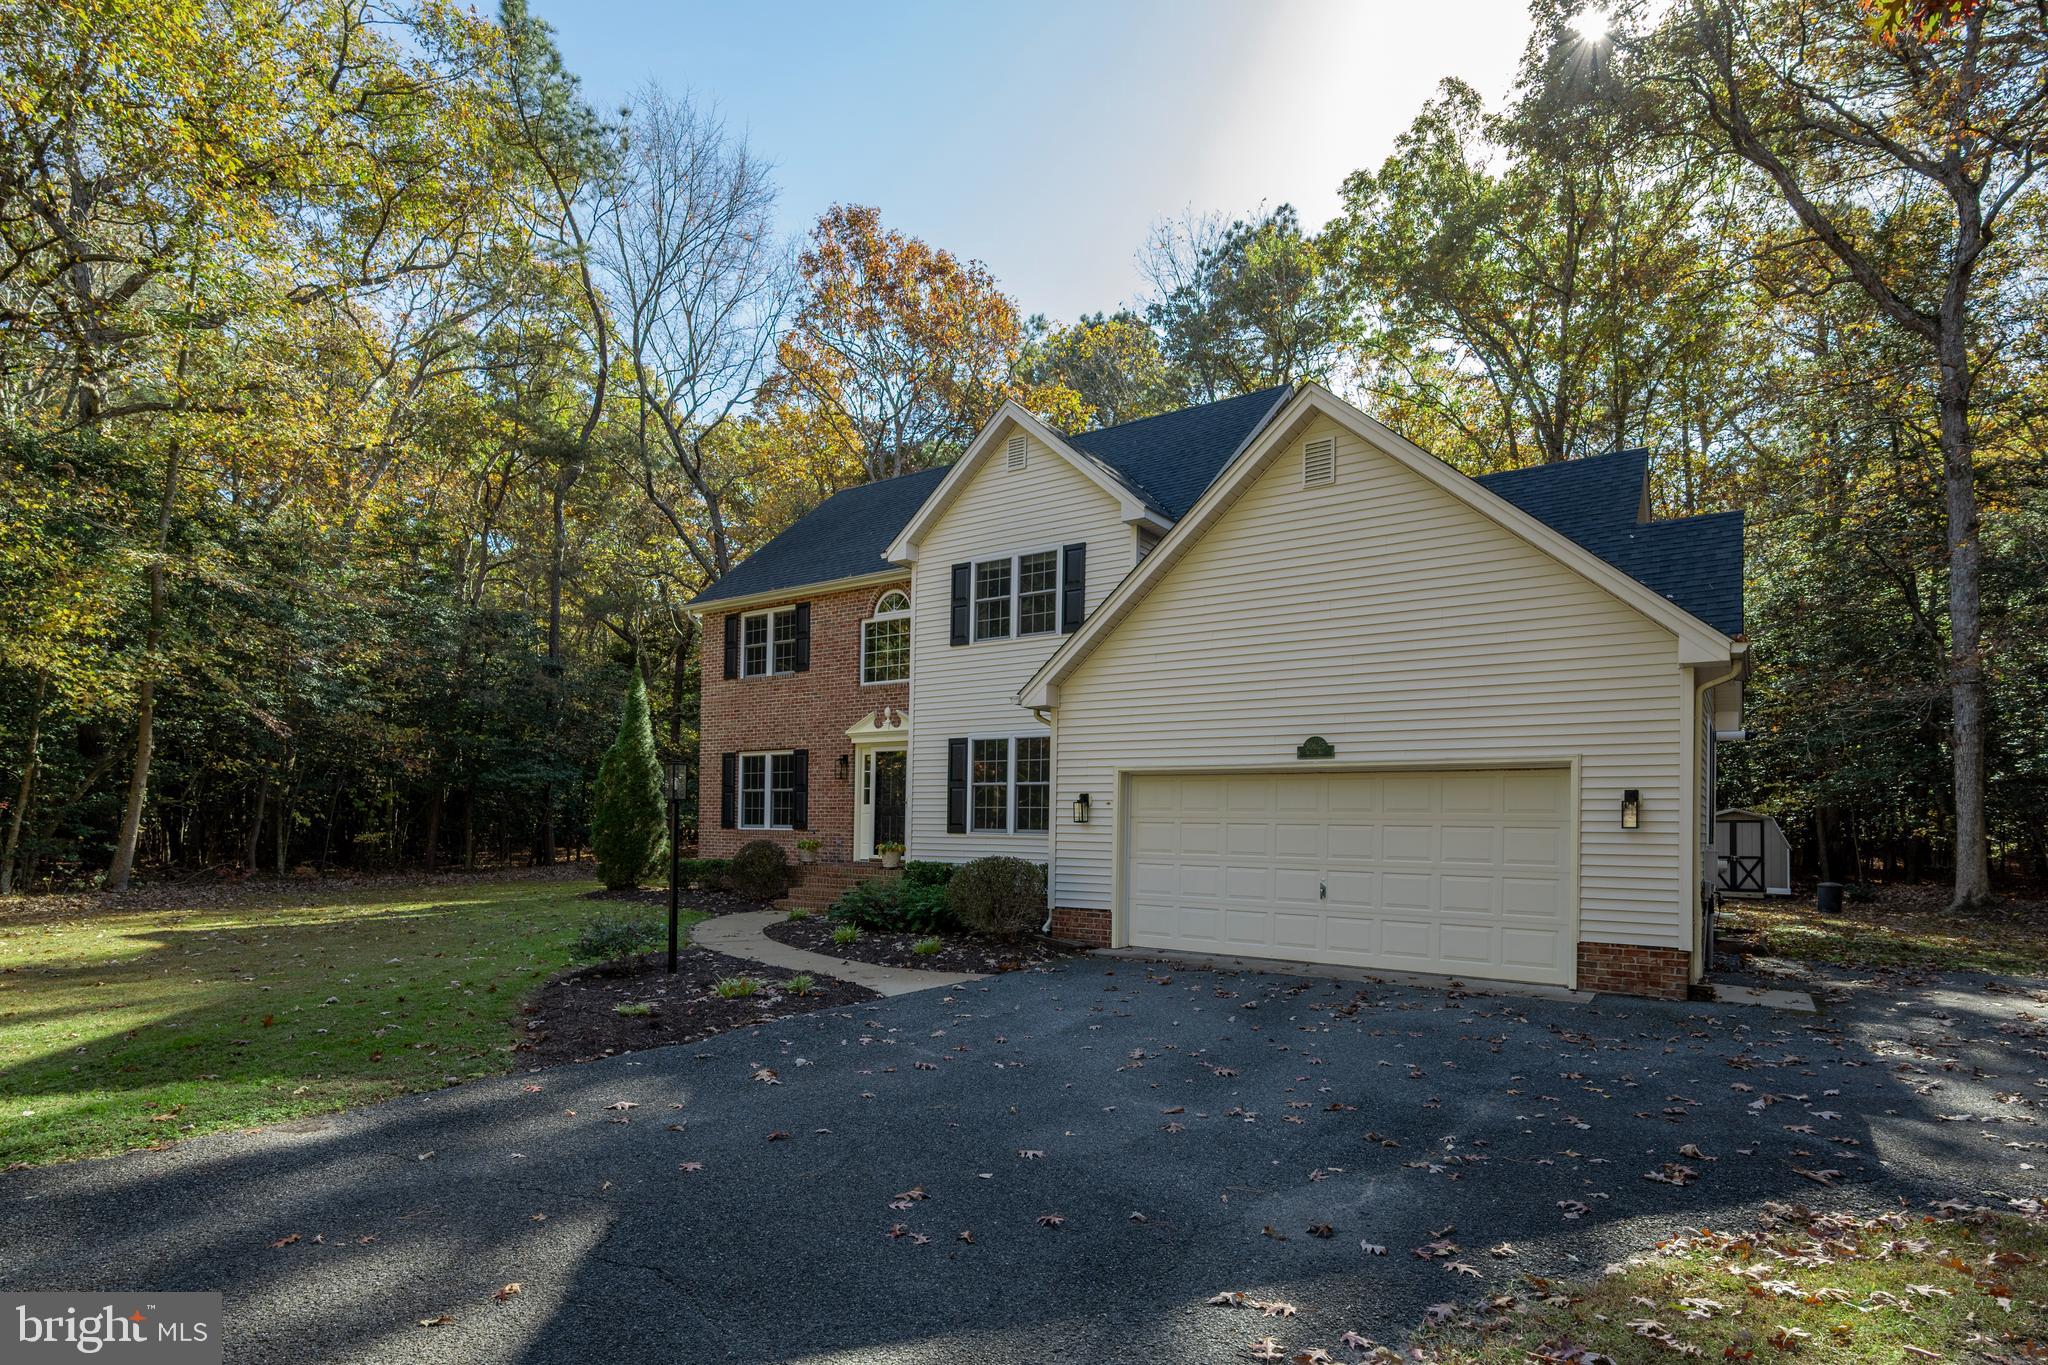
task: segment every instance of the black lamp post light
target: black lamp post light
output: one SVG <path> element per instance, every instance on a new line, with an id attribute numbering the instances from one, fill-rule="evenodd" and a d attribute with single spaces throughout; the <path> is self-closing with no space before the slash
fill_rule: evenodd
<path id="1" fill-rule="evenodd" d="M 680 808 L 686 794 L 687 766 L 682 758 L 671 758 L 666 765 L 666 788 L 668 807 L 668 834 L 670 849 L 668 884 L 667 973 L 676 974 L 678 967 L 679 892 L 680 854 L 679 848 Z"/>

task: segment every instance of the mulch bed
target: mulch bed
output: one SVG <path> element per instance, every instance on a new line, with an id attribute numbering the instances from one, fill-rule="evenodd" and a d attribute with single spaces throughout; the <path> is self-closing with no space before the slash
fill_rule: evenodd
<path id="1" fill-rule="evenodd" d="M 624 971 L 614 965 L 578 969 L 551 978 L 522 1008 L 522 1038 L 515 1048 L 521 1067 L 538 1068 L 696 1040 L 723 1031 L 757 1025 L 808 1012 L 857 1005 L 879 998 L 877 992 L 830 977 L 817 977 L 811 990 L 800 996 L 778 989 L 794 973 L 694 946 L 680 950 L 676 975 L 665 971 L 665 951 L 634 959 Z M 734 976 L 750 976 L 767 984 L 753 996 L 728 999 L 711 994 L 714 981 Z M 652 1005 L 646 1015 L 621 1015 L 616 1006 Z"/>
<path id="2" fill-rule="evenodd" d="M 716 915 L 758 911 L 768 907 L 763 903 L 728 892 L 712 890 L 685 890 L 680 897 L 680 908 Z M 580 899 L 596 901 L 608 901 L 650 905 L 666 911 L 668 896 L 666 888 L 638 888 L 614 891 L 602 889 L 585 893 Z"/>
<path id="3" fill-rule="evenodd" d="M 863 930 L 854 944 L 842 946 L 831 941 L 836 924 L 823 916 L 771 923 L 764 932 L 772 939 L 796 947 L 844 959 L 902 968 L 989 974 L 1025 969 L 1067 956 L 1070 950 L 1035 936 L 1011 944 L 971 934 L 941 934 L 944 947 L 936 954 L 920 957 L 911 948 L 924 935 Z"/>

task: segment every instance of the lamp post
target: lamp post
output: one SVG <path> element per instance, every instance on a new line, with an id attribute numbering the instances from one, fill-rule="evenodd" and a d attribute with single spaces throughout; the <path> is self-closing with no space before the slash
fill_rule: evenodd
<path id="1" fill-rule="evenodd" d="M 667 764 L 668 834 L 670 849 L 668 885 L 668 903 L 667 972 L 672 975 L 678 971 L 678 937 L 680 884 L 679 815 L 687 778 L 687 766 L 682 758 L 671 758 Z"/>

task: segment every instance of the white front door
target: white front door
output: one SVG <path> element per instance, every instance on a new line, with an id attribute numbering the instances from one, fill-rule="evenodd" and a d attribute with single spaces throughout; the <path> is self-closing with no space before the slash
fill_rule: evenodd
<path id="1" fill-rule="evenodd" d="M 1575 956 L 1569 772 L 1560 768 L 1490 771 L 1133 776 L 1129 781 L 1124 878 L 1129 943 L 1135 946 L 1569 985 Z"/>

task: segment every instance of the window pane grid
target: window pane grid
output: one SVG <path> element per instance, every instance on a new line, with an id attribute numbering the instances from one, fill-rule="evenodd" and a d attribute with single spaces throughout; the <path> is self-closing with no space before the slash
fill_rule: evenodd
<path id="1" fill-rule="evenodd" d="M 742 674 L 748 676 L 758 675 L 768 671 L 768 618 L 764 616 L 743 617 Z"/>
<path id="2" fill-rule="evenodd" d="M 769 794 L 770 826 L 791 827 L 794 817 L 794 756 L 789 754 L 772 755 L 769 761 Z"/>
<path id="3" fill-rule="evenodd" d="M 906 680 L 909 675 L 909 621 L 906 617 L 868 621 L 863 625 L 863 682 L 871 683 Z"/>
<path id="4" fill-rule="evenodd" d="M 794 673 L 796 664 L 796 615 L 794 610 L 774 613 L 773 619 L 773 640 L 774 673 Z"/>
<path id="5" fill-rule="evenodd" d="M 766 760 L 763 755 L 742 756 L 740 763 L 741 774 L 740 789 L 740 824 L 744 827 L 761 827 L 765 824 L 766 804 Z"/>
<path id="6" fill-rule="evenodd" d="M 1018 561 L 1019 610 L 1019 634 L 1047 633 L 1057 629 L 1058 556 L 1055 551 L 1022 556 Z"/>
<path id="7" fill-rule="evenodd" d="M 1020 832 L 1046 831 L 1049 827 L 1051 786 L 1050 759 L 1050 742 L 1048 737 L 1024 737 L 1016 740 L 1015 827 Z"/>
<path id="8" fill-rule="evenodd" d="M 975 634 L 977 639 L 1007 637 L 1010 633 L 1011 560 L 1005 559 L 978 563 L 975 568 Z"/>
<path id="9" fill-rule="evenodd" d="M 1009 745 L 1008 739 L 979 739 L 973 741 L 970 774 L 972 802 L 972 827 L 978 831 L 1003 831 L 1008 829 L 1008 793 Z"/>

